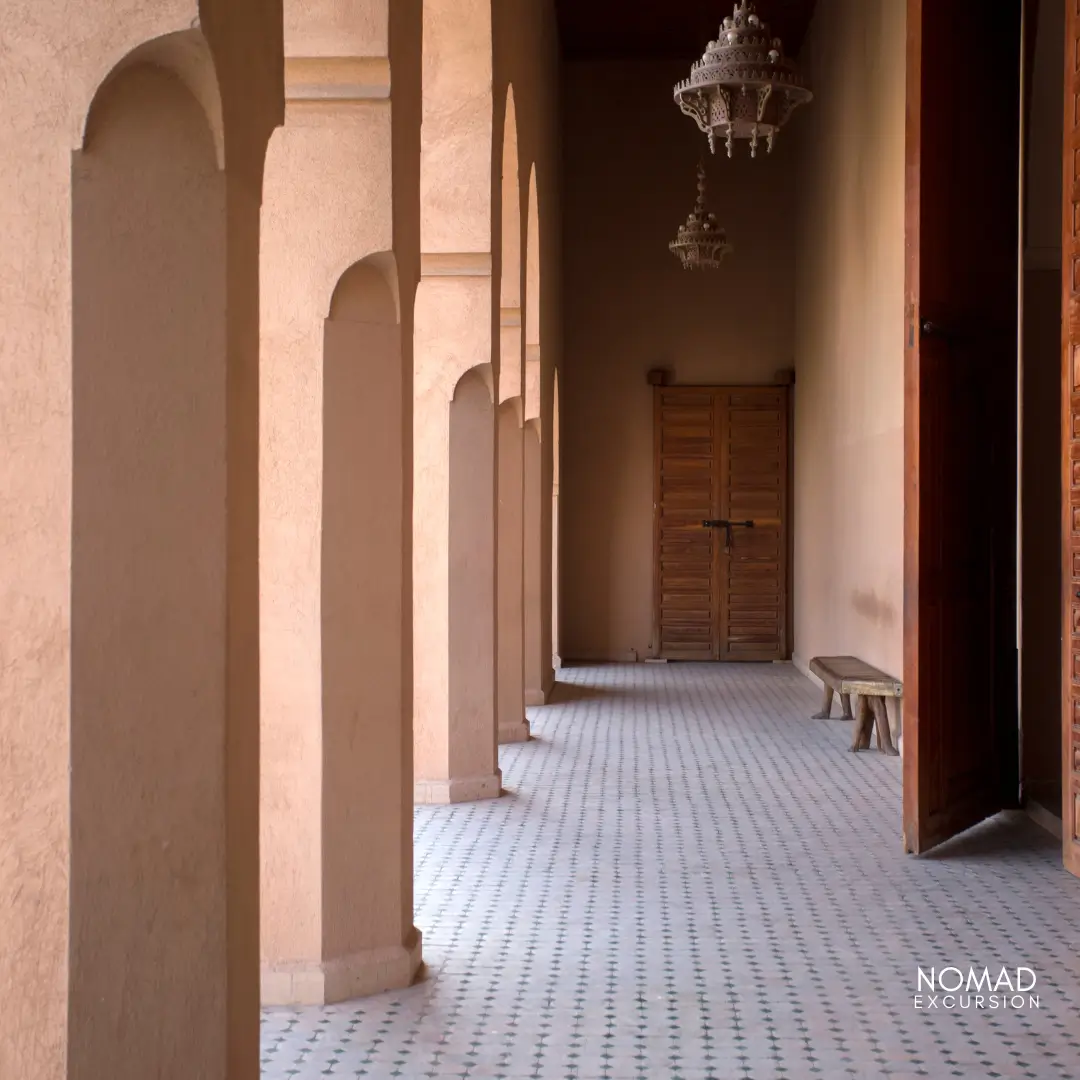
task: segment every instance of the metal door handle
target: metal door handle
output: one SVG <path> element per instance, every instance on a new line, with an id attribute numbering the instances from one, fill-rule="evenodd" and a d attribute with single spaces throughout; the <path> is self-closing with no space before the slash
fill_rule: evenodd
<path id="1" fill-rule="evenodd" d="M 920 336 L 936 338 L 946 342 L 953 341 L 955 342 L 960 336 L 953 327 L 946 326 L 928 319 L 924 319 L 920 324 Z"/>
<path id="2" fill-rule="evenodd" d="M 707 519 L 702 522 L 704 528 L 723 528 L 725 531 L 725 550 L 729 550 L 733 545 L 733 528 L 738 527 L 753 528 L 755 524 L 753 520 L 737 521 L 731 521 L 723 519 Z"/>

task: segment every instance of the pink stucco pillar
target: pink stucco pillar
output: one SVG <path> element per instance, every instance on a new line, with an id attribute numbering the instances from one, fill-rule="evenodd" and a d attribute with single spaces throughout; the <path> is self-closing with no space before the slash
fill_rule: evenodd
<path id="1" fill-rule="evenodd" d="M 490 257 L 479 254 L 429 258 L 417 295 L 415 339 L 413 570 L 414 592 L 414 697 L 415 797 L 419 803 L 452 803 L 498 797 L 502 788 L 497 759 L 496 544 L 497 435 L 491 362 L 493 333 Z"/>
<path id="2" fill-rule="evenodd" d="M 410 985 L 421 963 L 421 937 L 413 924 L 410 540 L 408 492 L 411 468 L 411 313 L 408 251 L 395 252 L 395 224 L 408 214 L 408 188 L 400 184 L 392 154 L 394 123 L 409 122 L 408 113 L 390 106 L 389 64 L 362 57 L 316 58 L 306 55 L 285 62 L 289 117 L 269 146 L 264 213 L 262 339 L 262 744 L 262 996 L 265 1004 L 323 1004 Z M 349 100 L 328 109 L 344 73 L 355 79 Z M 408 66 L 401 64 L 395 88 L 405 91 Z M 329 23 L 324 40 L 338 42 L 341 34 Z"/>
<path id="3" fill-rule="evenodd" d="M 187 1074 L 213 1080 L 254 1080 L 258 1075 L 258 294 L 259 206 L 266 139 L 281 119 L 281 10 L 272 3 L 89 1 L 79 5 L 41 2 L 4 42 L 0 136 L 0 424 L 5 446 L 0 458 L 0 886 L 0 951 L 5 1007 L 0 1012 L 0 1076 L 67 1080 Z"/>
<path id="4" fill-rule="evenodd" d="M 530 731 L 524 708 L 524 659 L 523 562 L 524 554 L 523 505 L 524 449 L 520 397 L 502 402 L 499 409 L 498 597 L 498 737 L 500 743 L 528 741 Z"/>

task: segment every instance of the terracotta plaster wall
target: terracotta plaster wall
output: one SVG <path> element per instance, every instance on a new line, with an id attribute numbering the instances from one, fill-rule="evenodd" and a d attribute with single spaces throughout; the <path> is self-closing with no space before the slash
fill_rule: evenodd
<path id="1" fill-rule="evenodd" d="M 290 1 L 284 5 L 284 29 L 286 45 L 289 55 L 297 57 L 355 57 L 374 58 L 387 56 L 389 23 L 386 3 L 369 0 L 304 0 L 303 4 Z"/>
<path id="2" fill-rule="evenodd" d="M 240 1080 L 258 1075 L 257 868 L 258 653 L 257 518 L 258 212 L 266 139 L 281 117 L 281 9 L 273 3 L 120 0 L 77 5 L 15 2 L 0 9 L 0 324 L 0 597 L 0 957 L 0 1076 L 40 1078 L 191 1074 Z M 125 671 L 124 637 L 149 652 L 159 672 L 166 650 L 179 649 L 167 687 L 146 671 Z M 154 584 L 141 596 L 126 581 L 108 597 L 93 576 L 94 560 L 114 574 L 125 551 L 129 570 Z M 82 144 L 88 112 L 102 82 L 123 63 L 126 72 L 100 97 L 106 142 Z M 105 385 L 77 385 L 102 364 L 111 379 L 138 372 L 123 401 L 101 400 Z M 203 486 L 177 473 L 176 451 L 209 434 L 192 461 Z M 119 512 L 108 519 L 73 493 L 81 478 L 88 497 L 97 485 Z M 154 82 L 153 92 L 141 97 L 107 100 L 128 79 Z M 209 545 L 180 514 L 197 505 L 208 512 Z M 73 195 L 73 175 L 85 166 L 102 182 Z M 192 738 L 175 757 L 173 724 L 192 722 Z M 177 195 L 178 218 L 157 212 L 164 191 Z M 209 267 L 208 280 L 174 282 L 173 275 Z M 150 493 L 146 516 L 131 529 L 138 496 Z M 138 142 L 150 163 L 143 175 L 132 169 Z M 165 329 L 159 352 L 149 345 L 154 320 Z M 150 472 L 177 479 L 155 492 Z M 151 133 L 140 120 L 156 109 L 159 123 Z M 178 355 L 193 357 L 188 371 L 168 364 Z M 95 649 L 108 655 L 109 673 L 93 662 Z M 133 452 L 147 473 L 123 468 Z M 189 1037 L 198 1016 L 205 1030 L 195 1043 Z M 170 156 L 158 141 L 171 133 Z"/>
<path id="3" fill-rule="evenodd" d="M 794 607 L 796 663 L 818 654 L 853 653 L 897 676 L 902 672 L 903 547 L 903 354 L 905 85 L 905 0 L 820 0 L 801 59 L 815 91 L 815 100 L 791 121 L 799 145 L 795 360 L 795 546 Z"/>
<path id="4" fill-rule="evenodd" d="M 651 367 L 672 367 L 678 383 L 770 383 L 778 370 L 792 366 L 794 298 L 794 147 L 785 133 L 772 156 L 751 160 L 744 146 L 733 159 L 710 157 L 705 138 L 672 101 L 672 86 L 687 74 L 682 65 L 666 63 L 571 63 L 564 69 L 564 132 L 566 362 L 560 373 L 561 656 L 568 659 L 621 660 L 649 655 L 652 609 L 653 391 L 645 376 Z M 715 274 L 685 273 L 667 247 L 694 204 L 697 162 L 705 155 L 711 204 L 735 246 L 735 255 Z"/>

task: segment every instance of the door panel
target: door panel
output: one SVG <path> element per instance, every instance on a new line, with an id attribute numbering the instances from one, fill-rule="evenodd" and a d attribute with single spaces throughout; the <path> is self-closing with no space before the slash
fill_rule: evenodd
<path id="1" fill-rule="evenodd" d="M 989 19 L 983 0 L 959 0 L 946 4 L 908 0 L 907 329 L 905 364 L 905 683 L 904 836 L 908 851 L 923 852 L 1019 799 L 1016 622 L 1016 421 L 1019 210 L 1020 2 L 1005 0 Z M 981 85 L 979 108 L 972 110 L 962 87 Z"/>
<path id="2" fill-rule="evenodd" d="M 721 392 L 718 411 L 726 458 L 721 476 L 721 518 L 734 521 L 754 520 L 754 528 L 735 528 L 731 550 L 725 553 L 720 542 L 721 578 L 723 585 L 719 651 L 721 659 L 736 661 L 785 659 L 786 633 L 786 497 L 787 429 L 786 390 Z"/>
<path id="3" fill-rule="evenodd" d="M 654 649 L 657 656 L 674 660 L 770 660 L 787 658 L 787 448 L 788 396 L 785 388 L 718 388 L 680 387 L 655 390 L 655 468 Z M 753 527 L 732 524 L 729 546 L 727 529 L 703 527 L 705 520 L 753 521 Z"/>
<path id="4" fill-rule="evenodd" d="M 1064 685 L 1062 730 L 1063 770 L 1063 854 L 1066 868 L 1080 877 L 1080 0 L 1067 0 L 1065 93 L 1063 254 L 1063 310 L 1062 429 L 1063 446 L 1062 477 L 1064 599 L 1062 608 L 1063 676 Z"/>
<path id="5" fill-rule="evenodd" d="M 712 515 L 717 477 L 714 398 L 708 390 L 657 390 L 654 403 L 655 483 L 654 627 L 653 642 L 659 656 L 670 659 L 715 660 L 714 626 L 717 620 L 712 535 L 700 525 Z"/>

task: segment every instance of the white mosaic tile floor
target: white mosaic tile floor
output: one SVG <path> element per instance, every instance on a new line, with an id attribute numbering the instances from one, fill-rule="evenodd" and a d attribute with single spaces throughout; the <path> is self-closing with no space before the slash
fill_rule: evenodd
<path id="1" fill-rule="evenodd" d="M 900 839 L 900 762 L 872 752 L 852 756 L 848 723 L 806 719 L 820 706 L 816 690 L 790 666 L 637 665 L 564 669 L 554 705 L 530 711 L 536 740 L 500 752 L 507 794 L 496 802 L 416 810 L 417 925 L 424 931 L 426 979 L 409 990 L 324 1009 L 265 1010 L 263 1024 L 263 1078 L 369 1077 L 571 1080 L 801 1080 L 855 1077 L 1080 1080 L 1080 883 L 1061 870 L 1058 842 L 1020 815 L 1002 815 L 922 860 L 903 855 Z M 917 966 L 1032 967 L 1040 1009 L 915 1011 Z"/>

